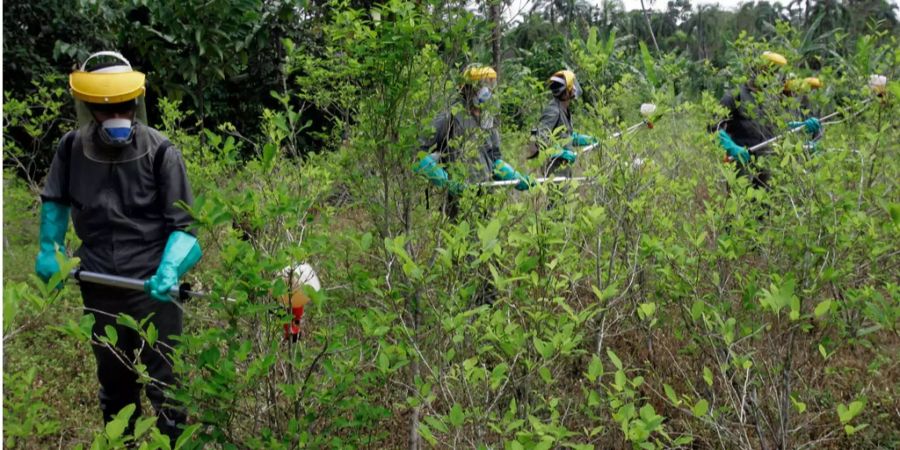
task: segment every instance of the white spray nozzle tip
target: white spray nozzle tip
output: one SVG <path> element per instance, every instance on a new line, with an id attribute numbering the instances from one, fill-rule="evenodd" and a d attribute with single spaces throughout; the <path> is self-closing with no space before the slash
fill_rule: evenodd
<path id="1" fill-rule="evenodd" d="M 656 110 L 656 105 L 652 103 L 645 103 L 641 105 L 640 110 L 642 116 L 647 117 L 653 114 Z"/>
<path id="2" fill-rule="evenodd" d="M 874 88 L 878 87 L 882 88 L 887 85 L 887 77 L 883 75 L 869 75 L 869 87 Z"/>
<path id="3" fill-rule="evenodd" d="M 309 264 L 304 263 L 294 266 L 288 266 L 282 269 L 282 275 L 290 281 L 292 290 L 302 285 L 308 285 L 318 292 L 321 288 L 321 283 L 315 271 Z"/>
<path id="4" fill-rule="evenodd" d="M 887 77 L 883 75 L 869 75 L 869 88 L 877 94 L 881 94 L 884 93 L 884 89 L 887 84 Z"/>

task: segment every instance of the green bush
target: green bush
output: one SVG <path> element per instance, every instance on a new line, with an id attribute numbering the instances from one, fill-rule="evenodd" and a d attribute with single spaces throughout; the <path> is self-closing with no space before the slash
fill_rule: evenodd
<path id="1" fill-rule="evenodd" d="M 183 151 L 197 198 L 191 210 L 206 256 L 187 280 L 211 297 L 184 303 L 186 328 L 173 357 L 182 382 L 172 393 L 187 408 L 191 424 L 174 448 L 389 448 L 408 447 L 540 449 L 557 448 L 707 448 L 896 447 L 896 367 L 900 305 L 896 244 L 900 227 L 897 103 L 900 85 L 891 81 L 886 96 L 868 101 L 867 74 L 878 71 L 896 79 L 896 51 L 862 40 L 871 56 L 828 71 L 827 89 L 808 95 L 814 109 L 848 111 L 840 122 L 830 125 L 817 153 L 806 152 L 802 132 L 785 137 L 760 164 L 774 173 L 770 191 L 754 190 L 725 163 L 708 126 L 723 117 L 719 93 L 692 91 L 713 78 L 713 67 L 692 68 L 681 55 L 626 54 L 615 37 L 571 42 L 569 52 L 589 93 L 574 106 L 578 129 L 601 138 L 597 149 L 581 156 L 573 171 L 589 180 L 542 186 L 526 193 L 499 189 L 465 194 L 460 221 L 452 222 L 437 209 L 442 196 L 410 170 L 431 117 L 450 105 L 457 61 L 446 46 L 471 39 L 471 30 L 443 26 L 440 14 L 464 14 L 395 0 L 363 10 L 338 2 L 320 30 L 327 58 L 309 57 L 304 43 L 285 42 L 291 83 L 275 94 L 278 105 L 262 113 L 260 129 L 245 135 L 227 123 L 199 134 L 184 132 L 192 117 L 178 102 L 160 101 L 160 127 Z M 53 412 L 22 351 L 8 355 L 19 370 L 6 374 L 7 446 L 39 446 L 54 437 L 72 447 L 116 448 L 133 439 L 145 448 L 167 448 L 146 417 L 132 436 L 123 435 L 130 410 L 105 427 L 64 435 L 89 412 Z M 88 349 L 90 323 L 73 306 L 42 322 L 50 310 L 71 301 L 72 291 L 52 292 L 33 281 L 6 286 L 4 331 L 19 350 L 37 334 L 52 330 Z M 506 63 L 501 80 L 504 154 L 516 167 L 537 169 L 518 151 L 545 101 L 542 78 L 525 60 Z M 284 325 L 290 318 L 278 299 L 288 291 L 280 270 L 301 261 L 315 266 L 325 289 L 312 293 L 299 341 L 284 340 Z M 717 87 L 738 86 L 764 46 L 800 56 L 794 30 L 780 24 L 769 43 L 744 37 L 732 46 L 734 65 Z M 303 152 L 301 102 L 313 102 L 338 124 L 328 135 L 337 152 Z M 778 97 L 776 88 L 767 94 L 773 124 L 796 120 L 797 99 Z M 611 134 L 641 120 L 639 104 L 653 101 L 661 113 L 652 126 L 617 139 Z M 10 182 L 5 189 L 23 204 L 27 188 Z M 156 331 L 133 322 L 150 341 Z"/>

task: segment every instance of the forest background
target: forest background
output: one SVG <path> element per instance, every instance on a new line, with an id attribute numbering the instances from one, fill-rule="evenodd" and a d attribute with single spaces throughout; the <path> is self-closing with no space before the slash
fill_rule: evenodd
<path id="1" fill-rule="evenodd" d="M 175 358 L 185 383 L 176 392 L 193 419 L 179 446 L 237 448 L 461 448 L 896 448 L 900 443 L 900 330 L 898 148 L 897 7 L 885 1 L 750 2 L 733 11 L 676 0 L 661 10 L 625 11 L 620 2 L 534 1 L 522 12 L 497 2 L 204 0 L 3 2 L 4 190 L 4 447 L 119 448 L 132 438 L 145 448 L 168 448 L 146 419 L 132 436 L 123 435 L 125 416 L 105 428 L 100 422 L 89 341 L 108 342 L 116 336 L 91 336 L 74 283 L 57 292 L 30 275 L 36 250 L 38 191 L 60 136 L 75 125 L 65 77 L 88 53 L 115 48 L 148 75 L 149 119 L 184 152 L 198 201 L 192 210 L 206 255 L 189 278 L 215 298 L 186 304 L 186 334 Z M 453 102 L 459 70 L 472 61 L 497 67 L 504 156 L 522 171 L 536 172 L 543 159 L 527 162 L 522 150 L 548 96 L 543 81 L 565 66 L 576 71 L 586 94 L 573 105 L 576 129 L 601 137 L 601 147 L 575 169 L 594 181 L 569 190 L 546 186 L 524 194 L 502 191 L 465 201 L 493 213 L 450 222 L 437 211 L 441 196 L 410 168 L 431 117 Z M 794 77 L 819 76 L 827 87 L 809 94 L 817 114 L 842 109 L 845 118 L 828 127 L 822 154 L 807 155 L 801 138 L 787 139 L 768 163 L 777 175 L 769 193 L 750 192 L 728 167 L 707 126 L 723 117 L 717 98 L 745 81 L 763 49 L 786 54 Z M 283 341 L 284 314 L 275 299 L 287 288 L 277 271 L 301 260 L 315 265 L 326 287 L 313 296 L 300 343 Z M 639 120 L 638 106 L 653 101 L 662 112 L 654 127 L 621 140 L 602 138 Z M 872 73 L 888 76 L 887 93 L 874 99 L 865 86 Z M 501 296 L 491 307 L 471 301 L 488 282 Z M 149 340 L 155 331 L 134 323 Z"/>

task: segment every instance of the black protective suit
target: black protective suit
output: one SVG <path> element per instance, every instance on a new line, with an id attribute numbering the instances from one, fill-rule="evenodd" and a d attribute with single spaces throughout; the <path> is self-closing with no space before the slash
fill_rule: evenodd
<path id="1" fill-rule="evenodd" d="M 466 112 L 455 114 L 443 112 L 431 122 L 435 133 L 421 143 L 421 150 L 428 153 L 440 163 L 445 164 L 461 163 L 467 172 L 466 181 L 473 184 L 492 180 L 493 163 L 502 157 L 500 150 L 500 135 L 496 126 L 482 127 L 479 119 Z M 448 216 L 455 219 L 459 212 L 459 198 L 448 190 L 444 210 Z"/>
<path id="2" fill-rule="evenodd" d="M 729 135 L 736 144 L 749 148 L 775 136 L 775 129 L 770 123 L 763 105 L 757 100 L 749 86 L 744 84 L 735 92 L 726 93 L 720 101 L 721 105 L 729 109 L 729 115 L 720 125 Z M 757 188 L 766 188 L 771 177 L 771 173 L 767 170 L 757 166 L 754 161 L 756 157 L 765 155 L 769 153 L 769 149 L 763 149 L 750 155 L 752 160 L 746 164 L 737 164 L 740 175 L 749 177 L 753 186 Z"/>
<path id="3" fill-rule="evenodd" d="M 191 215 L 174 205 L 179 200 L 191 205 L 193 198 L 182 155 L 157 131 L 136 121 L 132 142 L 124 148 L 111 148 L 103 144 L 97 135 L 98 124 L 93 123 L 64 135 L 55 155 L 41 196 L 43 200 L 71 206 L 74 229 L 83 243 L 76 253 L 84 270 L 141 279 L 151 278 L 159 265 L 169 234 L 177 230 L 184 231 L 191 223 Z M 185 421 L 184 413 L 167 403 L 164 389 L 176 383 L 169 355 L 174 344 L 172 337 L 182 333 L 182 312 L 175 303 L 157 301 L 144 293 L 84 283 L 81 288 L 85 313 L 95 316 L 93 349 L 98 368 L 100 406 L 106 422 L 125 406 L 133 402 L 137 408 L 132 424 L 140 413 L 140 386 L 132 366 L 135 357 L 144 365 L 153 381 L 147 387 L 147 395 L 157 412 L 159 429 L 174 439 L 179 433 L 178 426 Z M 115 324 L 118 314 L 129 314 L 139 322 L 150 314 L 159 336 L 157 344 L 148 347 L 134 330 Z M 106 325 L 117 328 L 118 338 L 115 351 L 96 341 L 96 336 L 104 336 Z"/>
<path id="4" fill-rule="evenodd" d="M 421 150 L 429 153 L 439 162 L 445 164 L 461 163 L 466 171 L 466 182 L 474 184 L 492 180 L 494 162 L 502 158 L 500 150 L 500 135 L 495 123 L 483 126 L 481 119 L 465 111 L 458 114 L 443 112 L 431 122 L 435 133 L 422 142 Z M 497 291 L 491 282 L 479 282 L 473 300 L 473 304 L 492 304 L 497 296 Z M 460 198 L 447 190 L 447 196 L 444 205 L 444 213 L 452 220 L 457 220 L 459 216 Z M 475 215 L 486 216 L 488 212 L 482 210 Z M 482 277 L 489 279 L 489 274 L 482 274 Z M 463 104 L 457 102 L 457 107 Z"/>
<path id="5" fill-rule="evenodd" d="M 556 138 L 564 143 L 563 147 L 567 149 L 571 150 L 571 142 L 574 130 L 572 123 L 571 114 L 567 107 L 557 98 L 553 98 L 543 110 L 537 129 L 537 133 L 538 145 L 543 149 L 551 148 L 554 144 L 552 139 L 553 133 L 557 128 L 563 128 Z M 571 177 L 571 169 L 568 165 L 567 161 L 561 158 L 552 158 L 548 160 L 543 172 L 543 176 L 548 177 L 558 172 L 559 176 Z M 531 155 L 528 155 L 529 159 L 537 156 L 537 151 Z"/>

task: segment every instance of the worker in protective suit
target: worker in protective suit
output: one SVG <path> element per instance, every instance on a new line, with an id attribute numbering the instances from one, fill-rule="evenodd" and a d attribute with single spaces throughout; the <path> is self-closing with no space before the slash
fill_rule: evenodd
<path id="1" fill-rule="evenodd" d="M 567 70 L 560 70 L 553 74 L 547 81 L 547 85 L 553 97 L 543 110 L 538 126 L 532 133 L 535 140 L 529 151 L 528 159 L 536 158 L 541 150 L 549 150 L 551 153 L 543 171 L 543 176 L 548 177 L 561 169 L 560 176 L 571 176 L 571 170 L 568 166 L 576 161 L 577 154 L 571 149 L 576 146 L 586 146 L 597 142 L 594 137 L 576 132 L 573 127 L 571 114 L 569 108 L 571 101 L 581 96 L 582 90 L 573 71 Z"/>
<path id="2" fill-rule="evenodd" d="M 90 56 L 68 79 L 74 97 L 79 127 L 62 138 L 52 162 L 41 196 L 40 248 L 36 263 L 36 272 L 45 282 L 58 271 L 57 252 L 65 253 L 65 238 L 70 213 L 75 231 L 83 243 L 76 253 L 84 270 L 147 280 L 144 293 L 85 283 L 81 287 L 85 313 L 94 315 L 93 346 L 100 386 L 99 397 L 104 421 L 109 422 L 125 405 L 134 404 L 137 410 L 132 416 L 132 425 L 141 412 L 140 386 L 134 364 L 143 364 L 152 380 L 146 387 L 146 393 L 158 416 L 157 427 L 175 442 L 186 415 L 166 397 L 165 390 L 177 383 L 169 356 L 175 342 L 172 338 L 182 333 L 182 312 L 169 296 L 169 291 L 202 256 L 198 242 L 188 229 L 192 222 L 190 215 L 178 206 L 176 202 L 192 203 L 193 197 L 181 153 L 158 131 L 148 126 L 144 101 L 145 75 L 133 69 L 125 58 L 114 52 L 101 52 Z M 140 321 L 148 317 L 158 332 L 158 341 L 152 345 L 142 340 L 138 333 L 117 323 L 116 317 L 125 313 Z M 106 335 L 105 327 L 115 327 L 118 337 L 114 345 L 107 346 L 97 341 L 97 337 Z"/>
<path id="3" fill-rule="evenodd" d="M 532 185 L 531 181 L 503 160 L 500 149 L 500 134 L 493 114 L 496 110 L 493 92 L 496 86 L 497 74 L 493 68 L 473 64 L 465 68 L 460 86 L 460 99 L 451 106 L 450 110 L 439 114 L 432 122 L 434 133 L 422 143 L 421 150 L 426 154 L 417 161 L 415 172 L 424 175 L 436 186 L 448 190 L 444 210 L 449 217 L 457 217 L 460 198 L 468 186 L 492 180 L 519 180 L 515 186 L 516 190 L 527 190 Z"/>
<path id="4" fill-rule="evenodd" d="M 748 149 L 773 137 L 778 128 L 779 114 L 785 111 L 779 108 L 783 93 L 783 83 L 779 81 L 779 73 L 787 64 L 786 58 L 779 54 L 767 51 L 762 54 L 755 73 L 751 75 L 750 80 L 735 92 L 725 94 L 721 100 L 721 104 L 728 109 L 728 116 L 716 128 L 720 146 L 725 150 L 728 160 L 735 162 L 740 175 L 750 178 L 753 188 L 767 188 L 771 175 L 767 170 L 758 166 L 755 162 L 756 157 L 770 155 L 770 150 L 764 148 L 751 155 Z M 817 118 L 811 117 L 801 122 L 810 135 L 817 135 L 822 127 Z"/>

